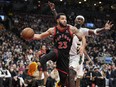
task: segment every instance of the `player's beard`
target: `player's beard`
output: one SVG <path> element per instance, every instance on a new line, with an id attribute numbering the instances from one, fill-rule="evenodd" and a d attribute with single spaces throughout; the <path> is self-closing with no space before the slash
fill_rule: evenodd
<path id="1" fill-rule="evenodd" d="M 75 27 L 79 29 L 80 29 L 81 25 L 82 24 L 75 24 Z"/>
<path id="2" fill-rule="evenodd" d="M 68 25 L 64 25 L 60 22 L 59 21 L 59 25 L 64 28 Z"/>

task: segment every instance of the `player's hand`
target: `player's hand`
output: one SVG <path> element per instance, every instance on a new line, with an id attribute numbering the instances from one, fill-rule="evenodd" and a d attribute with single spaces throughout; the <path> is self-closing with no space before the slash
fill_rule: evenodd
<path id="1" fill-rule="evenodd" d="M 55 8 L 55 4 L 49 1 L 48 0 L 48 5 L 49 5 L 51 10 L 53 11 Z"/>
<path id="2" fill-rule="evenodd" d="M 106 29 L 104 30 L 110 30 L 111 29 L 113 25 L 112 23 L 113 22 L 107 21 L 104 28 Z"/>

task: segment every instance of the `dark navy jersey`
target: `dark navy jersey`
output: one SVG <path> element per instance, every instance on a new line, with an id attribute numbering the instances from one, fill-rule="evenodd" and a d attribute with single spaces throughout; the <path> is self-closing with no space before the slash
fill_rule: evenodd
<path id="1" fill-rule="evenodd" d="M 54 38 L 54 47 L 58 49 L 60 51 L 67 53 L 69 53 L 72 43 L 72 37 L 73 39 L 72 34 L 69 29 L 71 28 L 68 26 L 65 28 L 67 29 L 61 30 L 56 27 L 53 29 L 55 29 Z"/>

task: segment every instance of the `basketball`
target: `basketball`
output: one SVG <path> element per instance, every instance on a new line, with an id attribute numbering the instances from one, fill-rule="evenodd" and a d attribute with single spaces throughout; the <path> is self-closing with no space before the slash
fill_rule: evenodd
<path id="1" fill-rule="evenodd" d="M 32 39 L 34 35 L 34 30 L 31 28 L 24 28 L 21 33 L 22 38 L 27 39 Z"/>

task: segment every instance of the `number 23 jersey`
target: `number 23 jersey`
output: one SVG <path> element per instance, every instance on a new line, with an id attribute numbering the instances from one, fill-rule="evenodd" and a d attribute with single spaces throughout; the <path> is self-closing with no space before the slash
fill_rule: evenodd
<path id="1" fill-rule="evenodd" d="M 70 32 L 70 27 L 68 26 L 67 25 L 66 29 L 62 30 L 57 28 L 57 27 L 54 28 L 55 32 L 54 30 L 54 47 L 58 49 L 58 50 L 69 54 L 70 48 L 71 48 L 73 35 L 71 31 Z"/>

